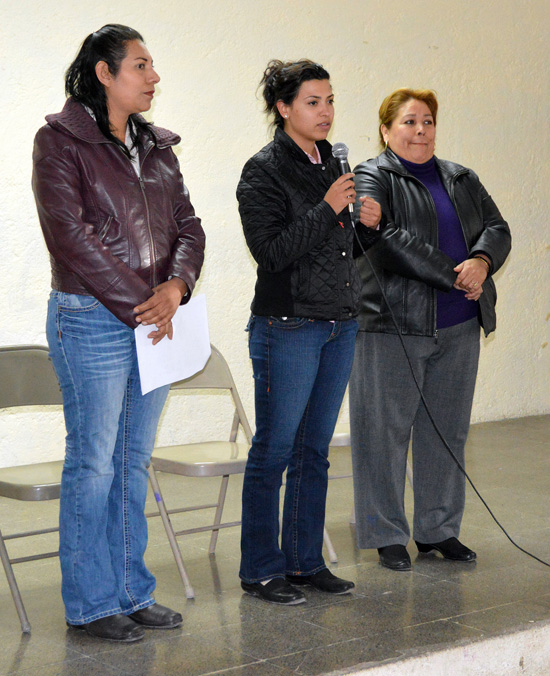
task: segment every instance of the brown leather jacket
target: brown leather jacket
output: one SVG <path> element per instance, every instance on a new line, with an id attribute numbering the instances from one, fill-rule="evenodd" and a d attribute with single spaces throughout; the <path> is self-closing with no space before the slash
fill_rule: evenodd
<path id="1" fill-rule="evenodd" d="M 150 125 L 154 139 L 145 138 L 139 150 L 141 179 L 137 175 L 131 162 L 116 145 L 105 138 L 95 122 L 82 105 L 69 98 L 61 113 L 45 117 L 48 123 L 37 132 L 34 143 L 32 183 L 40 222 L 51 258 L 52 288 L 64 292 L 94 296 L 124 323 L 133 328 L 137 326 L 133 308 L 151 296 L 153 287 L 173 276 L 183 278 L 189 289 L 188 300 L 199 276 L 204 256 L 205 235 L 192 206 L 180 173 L 178 161 L 171 147 L 180 141 L 180 137 L 167 130 Z"/>

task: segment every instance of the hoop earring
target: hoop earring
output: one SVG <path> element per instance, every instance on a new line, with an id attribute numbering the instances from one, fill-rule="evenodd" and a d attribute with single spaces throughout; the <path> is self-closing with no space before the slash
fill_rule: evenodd
<path id="1" fill-rule="evenodd" d="M 386 139 L 385 144 L 385 148 L 383 149 L 387 150 L 388 146 L 388 142 Z"/>

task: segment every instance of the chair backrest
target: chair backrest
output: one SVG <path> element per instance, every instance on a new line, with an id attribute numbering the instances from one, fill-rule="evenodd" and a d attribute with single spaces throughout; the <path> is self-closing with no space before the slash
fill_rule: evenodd
<path id="1" fill-rule="evenodd" d="M 48 356 L 48 348 L 40 345 L 27 345 L 25 346 L 9 346 L 0 348 L 0 408 L 6 408 L 20 406 L 45 405 L 62 405 L 62 396 L 56 375 L 52 364 Z"/>
<path id="2" fill-rule="evenodd" d="M 201 371 L 186 379 L 176 382 L 171 385 L 171 389 L 229 389 L 235 386 L 228 364 L 218 349 L 211 345 L 211 354 L 205 366 Z"/>
<path id="3" fill-rule="evenodd" d="M 211 355 L 203 370 L 192 376 L 186 379 L 176 382 L 171 385 L 171 389 L 175 390 L 182 389 L 226 389 L 230 391 L 235 407 L 235 419 L 232 434 L 232 442 L 236 437 L 237 428 L 240 421 L 248 442 L 251 443 L 252 437 L 252 432 L 249 424 L 238 392 L 229 367 L 224 357 L 216 347 L 211 344 Z"/>

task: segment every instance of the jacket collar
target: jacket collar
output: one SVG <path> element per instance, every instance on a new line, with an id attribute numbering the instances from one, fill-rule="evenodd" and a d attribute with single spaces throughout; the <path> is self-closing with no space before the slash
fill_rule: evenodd
<path id="1" fill-rule="evenodd" d="M 277 128 L 275 132 L 274 141 L 277 144 L 285 148 L 293 157 L 299 161 L 310 165 L 311 163 L 307 155 L 282 128 Z M 327 140 L 322 140 L 317 142 L 316 142 L 323 164 L 332 156 L 332 146 Z"/>
<path id="2" fill-rule="evenodd" d="M 59 130 L 72 135 L 84 141 L 95 144 L 100 143 L 112 143 L 101 132 L 95 121 L 80 103 L 69 97 L 65 103 L 63 110 L 59 113 L 46 116 L 46 120 L 49 125 Z M 168 130 L 149 124 L 149 128 L 153 135 L 155 145 L 162 149 L 179 143 L 181 139 L 178 135 Z M 145 122 L 147 122 L 141 116 L 137 116 Z"/>
<path id="3" fill-rule="evenodd" d="M 380 168 L 385 170 L 394 172 L 404 176 L 412 176 L 400 161 L 398 157 L 390 148 L 386 148 L 377 158 L 377 163 Z M 461 174 L 469 173 L 469 170 L 461 165 L 435 157 L 436 166 L 445 184 Z"/>

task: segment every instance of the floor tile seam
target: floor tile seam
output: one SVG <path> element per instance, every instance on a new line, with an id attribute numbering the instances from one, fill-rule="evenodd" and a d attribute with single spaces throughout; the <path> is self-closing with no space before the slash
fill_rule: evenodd
<path id="1" fill-rule="evenodd" d="M 41 666 L 48 666 L 76 660 L 88 656 L 79 653 L 69 648 L 66 649 L 74 653 L 71 657 L 66 655 L 63 659 L 54 659 L 50 661 L 42 655 L 40 660 L 37 658 L 27 657 L 26 660 L 29 664 L 29 669 L 39 664 Z M 20 670 L 20 666 L 14 671 L 1 672 L 0 676 L 4 676 L 4 673 L 9 674 L 16 674 Z M 23 649 L 22 661 L 25 661 L 25 656 L 26 648 Z"/>
<path id="2" fill-rule="evenodd" d="M 280 656 L 264 657 L 259 657 L 240 647 L 234 647 L 227 645 L 223 645 L 222 648 L 232 653 L 248 657 L 254 661 L 247 664 L 252 664 L 258 662 L 264 662 L 272 659 L 276 659 Z M 207 646 L 211 645 L 212 642 L 207 640 L 204 636 L 204 634 L 193 634 L 193 638 L 200 640 Z M 210 673 L 217 673 L 215 672 L 205 672 L 205 674 L 200 674 L 200 676 L 205 676 Z M 215 644 L 219 647 L 219 641 L 215 640 Z M 240 627 L 245 623 L 238 623 Z M 231 667 L 229 669 L 239 668 L 237 667 Z M 300 650 L 295 652 L 301 652 Z"/>
<path id="3" fill-rule="evenodd" d="M 217 674 L 223 674 L 232 672 L 247 666 L 256 665 L 264 663 L 268 663 L 268 658 L 264 658 L 260 659 L 255 658 L 253 662 L 248 662 L 244 664 L 213 671 L 202 672 L 196 676 L 213 676 Z"/>
<path id="4" fill-rule="evenodd" d="M 329 645 L 335 645 L 341 642 L 346 642 L 354 640 L 362 640 L 368 637 L 375 637 L 380 636 L 388 632 L 388 630 L 384 630 L 380 631 L 376 629 L 371 627 L 366 634 L 356 636 L 331 643 L 320 647 L 326 647 Z M 338 631 L 334 629 L 330 629 L 325 626 L 312 621 L 304 621 L 304 622 L 324 631 L 334 633 Z M 398 629 L 402 629 L 407 627 L 398 627 Z"/>
<path id="5" fill-rule="evenodd" d="M 215 674 L 224 673 L 227 671 L 234 670 L 267 661 L 267 659 L 259 659 L 245 653 L 239 652 L 239 654 L 244 655 L 251 660 L 238 665 L 224 669 L 213 671 L 198 672 L 195 676 L 209 676 Z M 94 661 L 103 666 L 106 666 L 114 670 L 118 670 L 121 676 L 135 676 L 135 671 L 120 670 L 114 667 L 108 662 L 97 660 L 90 658 Z M 155 660 L 155 666 L 167 665 L 166 660 Z M 235 653 L 236 651 L 227 648 L 228 652 Z M 16 676 L 16 672 L 15 672 L 7 676 Z"/>
<path id="6" fill-rule="evenodd" d="M 348 639 L 318 646 L 296 650 L 291 652 L 269 657 L 262 660 L 266 662 L 270 662 L 284 658 L 291 657 L 295 655 L 306 654 L 314 652 L 318 650 L 350 643 L 360 640 L 360 637 L 355 637 Z"/>
<path id="7" fill-rule="evenodd" d="M 485 640 L 489 637 L 481 629 L 468 627 L 476 631 L 481 635 L 469 637 L 463 637 L 452 640 L 445 641 L 437 643 L 427 644 L 398 649 L 401 655 L 401 658 L 389 658 L 390 660 L 409 659 L 417 656 L 434 654 L 443 651 L 463 646 L 467 646 L 473 643 Z"/>
<path id="8" fill-rule="evenodd" d="M 416 655 L 428 654 L 437 652 L 450 648 L 465 647 L 474 643 L 478 643 L 505 636 L 521 632 L 530 631 L 533 627 L 526 626 L 515 628 L 511 628 L 508 630 L 500 630 L 497 634 L 493 635 L 477 627 L 470 627 L 466 627 L 481 633 L 481 635 L 476 637 L 464 637 L 453 641 L 449 641 L 439 644 L 434 644 L 426 646 L 420 646 L 407 649 L 404 653 L 404 657 L 407 659 Z M 454 621 L 453 624 L 457 624 L 461 626 L 468 626 Z M 550 620 L 535 623 L 545 623 L 550 624 Z"/>
<path id="9" fill-rule="evenodd" d="M 482 632 L 487 638 L 493 638 L 496 636 L 503 636 L 519 632 L 528 631 L 540 626 L 550 624 L 550 617 L 531 621 L 523 621 L 518 624 L 504 628 L 500 628 L 493 630 L 488 630 L 477 627 L 453 620 L 453 623 L 471 629 Z"/>
<path id="10" fill-rule="evenodd" d="M 469 629 L 473 629 L 482 632 L 484 636 L 491 636 L 491 631 L 484 630 L 479 627 L 455 620 L 452 620 L 453 623 L 458 625 L 462 627 L 465 627 Z M 500 629 L 496 631 L 499 636 L 504 632 Z M 517 629 L 520 629 L 521 625 L 518 625 Z M 510 629 L 514 630 L 514 627 L 510 627 Z"/>
<path id="11" fill-rule="evenodd" d="M 59 661 L 47 662 L 40 662 L 40 667 L 48 667 L 58 665 L 62 665 L 66 664 L 73 662 L 77 662 L 83 659 L 87 659 L 92 660 L 92 658 L 86 655 L 78 655 L 73 658 L 69 659 L 64 659 Z M 0 676 L 16 676 L 21 673 L 21 667 L 17 667 L 16 669 L 4 672 L 0 672 Z M 34 664 L 30 664 L 22 671 L 28 671 L 38 666 L 39 665 Z"/>
<path id="12" fill-rule="evenodd" d="M 436 619 L 422 621 L 412 624 L 406 625 L 399 627 L 399 630 L 406 630 L 418 628 L 423 626 L 434 625 L 438 623 L 453 621 L 449 618 L 434 618 Z M 386 630 L 382 633 L 387 633 L 394 632 L 395 634 L 395 629 L 391 630 Z"/>
<path id="13" fill-rule="evenodd" d="M 129 671 L 125 669 L 122 669 L 118 667 L 114 667 L 112 664 L 107 661 L 103 661 L 91 656 L 88 658 L 93 662 L 103 667 L 107 667 L 112 670 L 112 672 L 116 674 L 120 674 L 120 676 L 134 676 L 136 671 Z"/>
<path id="14" fill-rule="evenodd" d="M 424 624 L 428 624 L 441 621 L 446 621 L 451 619 L 455 616 L 449 617 L 444 617 L 440 616 L 435 618 L 430 616 L 430 612 L 429 609 L 427 610 L 418 609 L 417 614 L 422 618 L 412 624 L 403 625 L 399 627 L 400 629 L 416 627 Z M 393 608 L 398 608 L 398 604 L 391 604 Z"/>
<path id="15" fill-rule="evenodd" d="M 517 601 L 512 601 L 508 602 L 485 607 L 451 616 L 447 619 L 455 621 L 459 618 L 466 617 L 484 612 L 491 610 L 496 610 L 521 603 L 521 599 Z"/>
<path id="16" fill-rule="evenodd" d="M 435 575 L 430 575 L 413 569 L 408 571 L 388 571 L 388 579 L 392 580 L 392 583 L 396 580 L 406 581 L 407 580 L 414 582 L 429 584 L 437 584 L 443 581 L 447 581 L 453 584 L 457 584 L 450 580 L 443 579 Z M 393 583 L 388 585 L 382 592 L 378 591 L 373 591 L 369 596 L 394 593 Z"/>
<path id="17" fill-rule="evenodd" d="M 353 673 L 361 672 L 383 666 L 398 662 L 406 657 L 405 653 L 401 650 L 396 649 L 394 655 L 385 659 L 379 660 L 370 660 L 366 662 L 361 662 L 349 667 L 342 669 L 338 669 L 334 671 L 323 674 L 323 676 L 343 676 L 346 674 L 353 675 Z"/>
<path id="18" fill-rule="evenodd" d="M 326 609 L 332 607 L 341 609 L 348 603 L 355 603 L 359 604 L 360 601 L 367 600 L 376 600 L 378 596 L 361 596 L 357 595 L 356 598 L 343 600 L 337 603 L 329 602 L 307 608 L 307 604 L 301 611 L 300 616 L 301 620 L 310 624 L 314 624 L 316 623 L 309 620 L 304 620 L 302 616 L 306 616 L 319 610 Z M 381 602 L 385 602 L 384 598 Z"/>
<path id="19" fill-rule="evenodd" d="M 401 649 L 395 649 L 393 656 L 380 660 L 370 660 L 366 662 L 359 662 L 355 665 L 343 667 L 330 672 L 326 672 L 323 676 L 343 676 L 343 674 L 351 674 L 359 670 L 363 671 L 363 670 L 382 666 L 388 663 L 399 661 L 401 659 L 406 656 Z M 296 655 L 302 652 L 312 652 L 312 650 L 307 650 L 289 654 L 281 657 Z M 358 642 L 363 639 L 355 639 L 355 638 L 345 642 L 350 643 L 356 641 Z M 268 658 L 268 662 L 282 658 L 278 657 L 279 658 Z M 292 673 L 302 673 L 296 670 L 299 668 L 292 670 Z M 341 644 L 332 644 L 336 646 Z"/>

